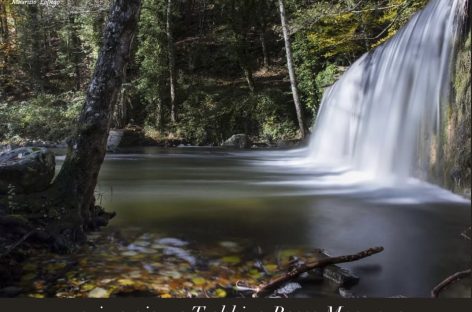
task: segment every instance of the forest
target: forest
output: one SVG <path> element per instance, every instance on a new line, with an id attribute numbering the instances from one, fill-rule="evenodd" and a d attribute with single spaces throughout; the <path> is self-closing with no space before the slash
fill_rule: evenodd
<path id="1" fill-rule="evenodd" d="M 471 3 L 465 0 L 0 0 L 0 298 L 106 298 L 129 297 L 177 298 L 471 298 L 470 242 L 471 176 Z"/>
<path id="2" fill-rule="evenodd" d="M 278 1 L 237 1 L 171 1 L 143 0 L 138 30 L 113 116 L 113 128 L 140 127 L 144 132 L 143 144 L 163 144 L 220 145 L 234 134 L 244 133 L 261 146 L 283 144 L 287 141 L 301 139 L 309 129 L 316 115 L 324 89 L 333 83 L 349 65 L 363 54 L 390 38 L 426 1 L 422 0 L 348 1 L 285 1 L 286 18 L 298 93 L 297 97 L 298 117 L 291 91 Z M 102 30 L 107 17 L 109 1 L 62 1 L 57 5 L 41 6 L 15 5 L 10 1 L 2 1 L 1 14 L 0 87 L 0 139 L 4 144 L 21 145 L 34 142 L 61 145 L 70 134 L 84 99 L 84 94 L 94 68 L 101 42 Z"/>

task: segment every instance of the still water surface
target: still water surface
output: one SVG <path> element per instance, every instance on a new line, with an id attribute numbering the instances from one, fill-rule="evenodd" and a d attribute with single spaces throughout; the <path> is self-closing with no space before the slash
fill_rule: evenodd
<path id="1" fill-rule="evenodd" d="M 115 228 L 136 227 L 145 233 L 162 232 L 194 243 L 211 244 L 224 240 L 245 240 L 265 250 L 294 247 L 321 248 L 333 255 L 352 253 L 375 246 L 386 247 L 383 253 L 346 266 L 362 279 L 353 290 L 357 294 L 371 297 L 406 296 L 429 296 L 430 289 L 445 277 L 470 265 L 470 243 L 459 236 L 470 224 L 470 202 L 433 186 L 413 181 L 400 187 L 362 183 L 362 177 L 342 173 L 293 165 L 299 151 L 231 151 L 218 149 L 188 148 L 171 149 L 141 148 L 107 156 L 100 175 L 98 190 L 101 202 L 108 210 L 118 212 L 111 226 Z"/>

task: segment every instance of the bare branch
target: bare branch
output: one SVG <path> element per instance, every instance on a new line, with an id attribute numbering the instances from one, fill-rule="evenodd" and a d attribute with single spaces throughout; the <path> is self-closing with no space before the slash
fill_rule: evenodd
<path id="1" fill-rule="evenodd" d="M 442 290 L 448 286 L 454 283 L 463 278 L 465 278 L 471 275 L 471 269 L 469 269 L 464 271 L 458 272 L 448 277 L 443 281 L 436 286 L 431 292 L 431 297 L 433 298 L 437 298 Z"/>
<path id="2" fill-rule="evenodd" d="M 373 255 L 381 252 L 385 249 L 382 247 L 375 247 L 355 254 L 336 257 L 330 257 L 322 259 L 307 263 L 300 267 L 295 268 L 284 275 L 281 276 L 274 279 L 268 283 L 260 286 L 256 288 L 253 297 L 258 297 L 263 296 L 269 294 L 275 290 L 283 284 L 297 277 L 306 272 L 313 270 L 313 269 L 327 267 L 325 266 L 336 264 L 356 261 Z"/>

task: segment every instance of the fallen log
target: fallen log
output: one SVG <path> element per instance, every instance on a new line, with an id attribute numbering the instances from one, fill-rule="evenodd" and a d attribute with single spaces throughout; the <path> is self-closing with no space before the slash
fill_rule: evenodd
<path id="1" fill-rule="evenodd" d="M 330 257 L 322 259 L 307 263 L 300 267 L 293 269 L 287 273 L 283 275 L 272 280 L 266 284 L 258 286 L 254 290 L 253 297 L 259 297 L 270 294 L 281 286 L 285 283 L 296 278 L 302 274 L 317 268 L 322 268 L 327 266 L 336 264 L 356 261 L 373 255 L 381 252 L 385 249 L 382 247 L 375 247 L 355 254 L 336 257 Z"/>

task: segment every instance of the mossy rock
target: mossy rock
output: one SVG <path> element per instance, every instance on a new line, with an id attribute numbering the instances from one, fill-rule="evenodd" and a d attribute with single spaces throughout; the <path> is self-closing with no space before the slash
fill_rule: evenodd
<path id="1" fill-rule="evenodd" d="M 221 145 L 224 147 L 242 149 L 246 149 L 250 147 L 251 146 L 251 142 L 246 134 L 235 134 L 227 140 Z"/>
<path id="2" fill-rule="evenodd" d="M 55 154 L 45 148 L 28 148 L 15 149 L 7 152 L 0 153 L 0 194 L 7 194 L 11 195 L 38 192 L 42 191 L 48 188 L 55 174 Z"/>

